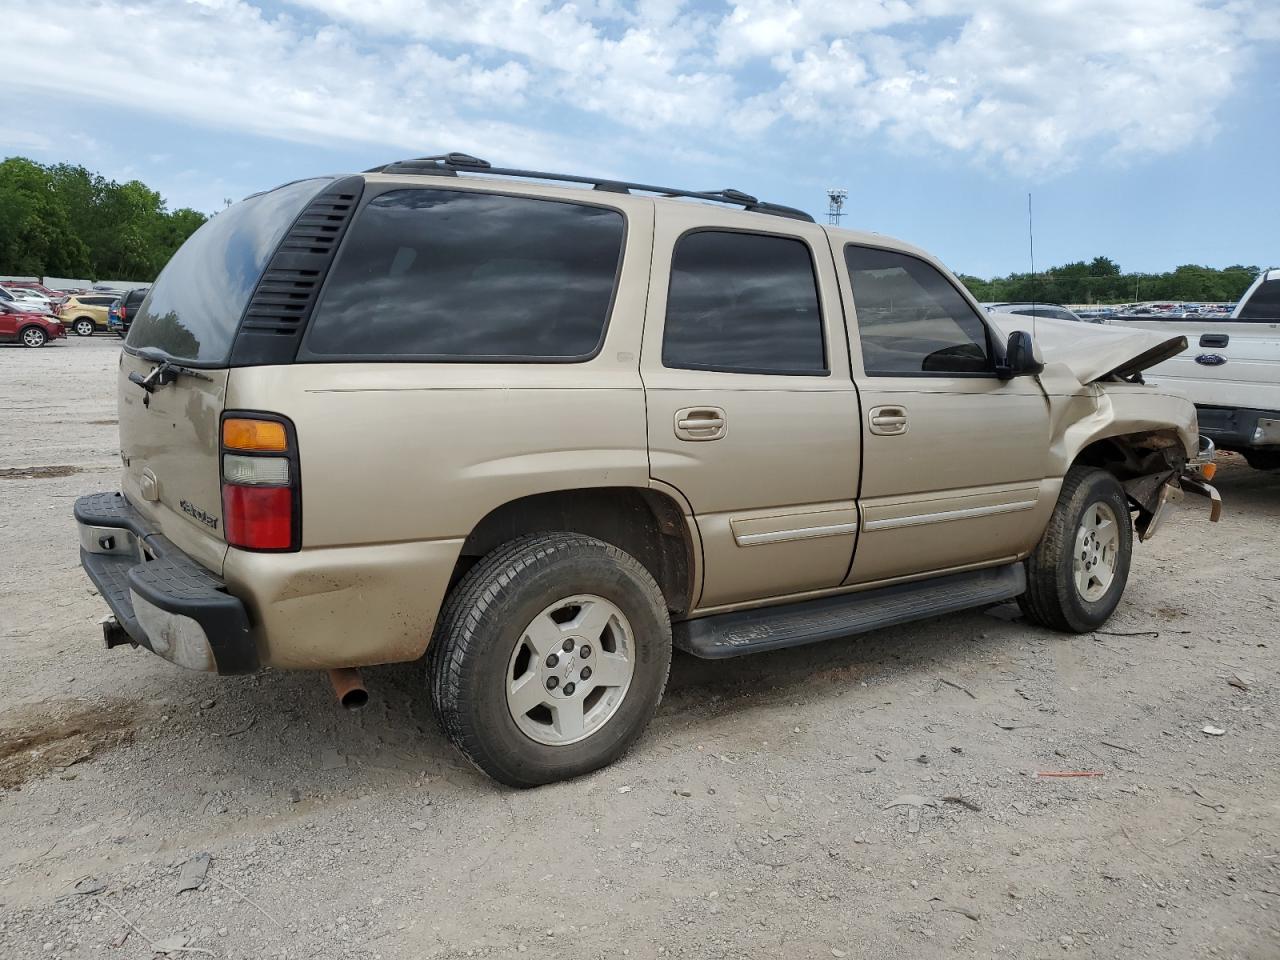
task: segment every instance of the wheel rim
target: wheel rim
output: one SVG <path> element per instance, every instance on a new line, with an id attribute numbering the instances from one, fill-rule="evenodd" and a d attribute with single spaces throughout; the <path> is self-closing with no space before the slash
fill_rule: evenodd
<path id="1" fill-rule="evenodd" d="M 1098 600 L 1106 593 L 1114 581 L 1120 548 L 1120 532 L 1117 518 L 1111 507 L 1103 503 L 1094 503 L 1086 509 L 1076 533 L 1073 557 L 1073 571 L 1077 591 L 1084 600 L 1091 602 Z"/>
<path id="2" fill-rule="evenodd" d="M 23 334 L 23 341 L 27 346 L 36 347 L 40 346 L 45 342 L 45 337 L 42 331 L 33 328 L 26 330 Z"/>
<path id="3" fill-rule="evenodd" d="M 532 740 L 546 745 L 565 746 L 585 739 L 600 731 L 616 713 L 627 695 L 634 673 L 635 659 L 634 637 L 627 617 L 610 601 L 595 595 L 576 595 L 551 603 L 525 628 L 511 655 L 505 681 L 508 708 L 519 729 Z"/>
<path id="4" fill-rule="evenodd" d="M 76 326 L 77 333 L 81 336 L 88 336 L 92 334 L 94 328 L 92 323 L 88 321 L 80 321 Z"/>

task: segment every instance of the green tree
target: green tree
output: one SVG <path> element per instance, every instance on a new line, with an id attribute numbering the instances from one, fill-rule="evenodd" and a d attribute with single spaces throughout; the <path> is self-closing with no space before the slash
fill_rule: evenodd
<path id="1" fill-rule="evenodd" d="M 174 252 L 207 218 L 203 213 L 187 208 L 170 211 L 161 195 L 137 180 L 119 184 L 77 165 L 59 164 L 46 166 L 16 156 L 0 163 L 0 273 L 34 275 L 87 276 L 93 278 L 153 280 Z"/>

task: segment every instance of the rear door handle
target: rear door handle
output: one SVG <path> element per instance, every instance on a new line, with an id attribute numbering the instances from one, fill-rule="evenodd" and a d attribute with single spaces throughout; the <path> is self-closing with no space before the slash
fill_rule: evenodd
<path id="1" fill-rule="evenodd" d="M 1224 348 L 1228 346 L 1229 342 L 1229 335 L 1225 334 L 1203 334 L 1199 340 L 1199 346 L 1210 348 Z"/>
<path id="2" fill-rule="evenodd" d="M 868 415 L 870 432 L 877 435 L 889 436 L 904 435 L 908 430 L 908 417 L 906 408 L 898 405 L 885 405 L 875 407 L 870 410 Z"/>
<path id="3" fill-rule="evenodd" d="M 725 436 L 727 429 L 727 417 L 724 410 L 718 407 L 690 407 L 677 410 L 674 416 L 674 427 L 676 436 L 687 441 L 707 441 L 720 439 Z"/>

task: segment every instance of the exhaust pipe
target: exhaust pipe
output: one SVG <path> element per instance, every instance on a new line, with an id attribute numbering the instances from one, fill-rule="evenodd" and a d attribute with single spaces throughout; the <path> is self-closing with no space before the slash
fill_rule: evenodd
<path id="1" fill-rule="evenodd" d="M 329 671 L 329 677 L 340 705 L 345 709 L 352 710 L 364 707 L 368 702 L 369 696 L 364 684 L 359 670 L 355 668 L 338 668 Z"/>

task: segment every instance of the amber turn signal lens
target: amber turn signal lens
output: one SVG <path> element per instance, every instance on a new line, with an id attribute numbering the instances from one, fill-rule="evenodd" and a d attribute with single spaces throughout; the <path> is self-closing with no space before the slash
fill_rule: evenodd
<path id="1" fill-rule="evenodd" d="M 224 449 L 267 452 L 285 452 L 288 448 L 287 435 L 283 424 L 278 422 L 243 418 L 229 418 L 223 421 L 222 434 L 222 441 Z"/>
<path id="2" fill-rule="evenodd" d="M 1206 464 L 1202 467 L 1200 472 L 1202 477 L 1206 481 L 1212 480 L 1216 473 L 1216 463 L 1212 462 Z"/>

